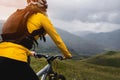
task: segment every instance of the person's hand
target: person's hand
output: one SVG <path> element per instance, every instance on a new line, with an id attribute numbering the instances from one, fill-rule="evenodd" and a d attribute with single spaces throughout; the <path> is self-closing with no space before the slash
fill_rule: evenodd
<path id="1" fill-rule="evenodd" d="M 64 59 L 72 59 L 72 55 L 70 54 L 65 56 L 64 55 Z"/>
<path id="2" fill-rule="evenodd" d="M 34 51 L 30 51 L 31 55 L 31 56 L 35 56 L 36 52 Z"/>

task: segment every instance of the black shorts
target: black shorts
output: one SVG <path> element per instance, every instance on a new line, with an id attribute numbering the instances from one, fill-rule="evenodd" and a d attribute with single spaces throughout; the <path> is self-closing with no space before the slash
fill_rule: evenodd
<path id="1" fill-rule="evenodd" d="M 0 57 L 0 80 L 39 80 L 39 79 L 36 74 L 33 70 L 28 63 L 20 61 L 14 60 L 8 58 Z"/>

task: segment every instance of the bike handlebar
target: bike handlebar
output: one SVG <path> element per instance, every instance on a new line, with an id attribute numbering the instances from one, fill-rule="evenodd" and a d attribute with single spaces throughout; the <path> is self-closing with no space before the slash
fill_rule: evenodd
<path id="1" fill-rule="evenodd" d="M 54 61 L 56 59 L 63 60 L 64 59 L 63 56 L 57 56 L 59 55 L 55 56 L 52 56 L 40 54 L 37 53 L 33 55 L 37 58 L 44 58 L 48 60 L 49 61 Z"/>

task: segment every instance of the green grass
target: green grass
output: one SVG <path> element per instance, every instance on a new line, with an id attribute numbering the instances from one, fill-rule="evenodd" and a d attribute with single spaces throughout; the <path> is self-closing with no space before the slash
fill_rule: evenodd
<path id="1" fill-rule="evenodd" d="M 99 55 L 94 56 L 91 58 L 84 60 L 89 63 L 96 64 L 104 66 L 109 66 L 116 67 L 120 68 L 120 52 L 110 51 L 108 51 L 104 53 Z"/>
<path id="2" fill-rule="evenodd" d="M 56 61 L 53 63 L 54 67 L 54 70 L 66 76 L 67 80 L 120 80 L 120 68 L 118 68 L 107 66 L 103 66 L 94 64 L 88 63 L 87 62 L 83 60 L 84 61 L 80 60 L 66 60 L 62 61 Z M 38 59 L 32 58 L 32 60 L 31 65 L 36 72 L 47 64 L 45 60 L 43 59 Z"/>

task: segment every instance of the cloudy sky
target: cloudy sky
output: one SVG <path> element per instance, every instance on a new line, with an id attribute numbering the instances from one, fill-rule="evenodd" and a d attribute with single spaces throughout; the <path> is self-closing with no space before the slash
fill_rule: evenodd
<path id="1" fill-rule="evenodd" d="M 120 29 L 120 0 L 47 0 L 49 8 L 48 9 L 48 13 L 49 17 L 56 28 L 57 27 L 66 30 L 70 32 L 83 31 L 87 31 L 102 32 L 106 32 L 114 30 Z M 24 8 L 26 5 L 26 1 L 24 0 L 0 0 L 0 19 L 7 19 L 8 16 L 18 8 Z"/>

